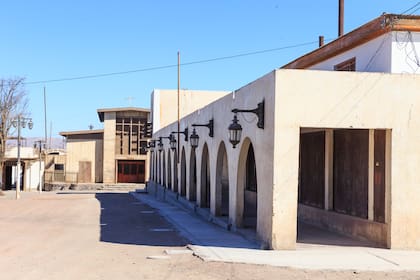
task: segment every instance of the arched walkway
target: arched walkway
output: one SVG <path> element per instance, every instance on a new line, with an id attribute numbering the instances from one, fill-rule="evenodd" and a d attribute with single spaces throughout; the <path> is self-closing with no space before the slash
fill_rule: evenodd
<path id="1" fill-rule="evenodd" d="M 174 154 L 173 169 L 173 190 L 174 192 L 178 192 L 178 155 L 177 150 L 174 150 Z"/>
<path id="2" fill-rule="evenodd" d="M 218 150 L 216 172 L 216 215 L 221 216 L 229 216 L 229 183 L 228 168 L 228 164 L 226 148 L 224 142 L 221 142 Z"/>
<path id="3" fill-rule="evenodd" d="M 238 166 L 238 180 L 237 199 L 238 215 L 237 220 L 239 226 L 250 228 L 256 228 L 257 224 L 257 178 L 254 148 L 248 137 L 243 142 L 241 149 Z"/>
<path id="4" fill-rule="evenodd" d="M 197 191 L 197 175 L 196 160 L 195 149 L 191 149 L 190 157 L 189 174 L 189 200 L 192 201 L 196 201 L 197 199 L 196 195 Z"/>
<path id="5" fill-rule="evenodd" d="M 166 186 L 166 163 L 165 152 L 163 149 L 162 154 L 162 184 L 165 188 Z"/>
<path id="6" fill-rule="evenodd" d="M 172 176 L 171 159 L 171 152 L 172 151 L 168 150 L 167 168 L 167 174 L 168 172 L 167 177 L 168 175 L 167 180 L 167 185 L 168 189 L 172 189 Z"/>
<path id="7" fill-rule="evenodd" d="M 210 208 L 210 173 L 209 156 L 207 144 L 204 144 L 201 163 L 201 168 L 200 189 L 200 207 L 205 208 Z"/>
<path id="8" fill-rule="evenodd" d="M 186 161 L 185 150 L 186 149 L 182 148 L 181 159 L 181 186 L 180 195 L 182 196 L 186 196 Z"/>

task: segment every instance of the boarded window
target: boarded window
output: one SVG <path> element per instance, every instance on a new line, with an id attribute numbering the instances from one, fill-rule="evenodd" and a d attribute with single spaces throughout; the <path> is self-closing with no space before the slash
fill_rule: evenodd
<path id="1" fill-rule="evenodd" d="M 325 131 L 320 132 L 306 133 L 300 134 L 300 153 L 299 186 L 299 202 L 308 205 L 323 209 L 324 207 L 325 179 Z"/>
<path id="2" fill-rule="evenodd" d="M 355 130 L 344 129 L 334 131 L 334 201 L 334 211 L 363 218 L 368 218 L 368 160 L 369 138 L 369 134 L 368 130 Z"/>
<path id="3" fill-rule="evenodd" d="M 334 66 L 334 70 L 337 71 L 356 71 L 356 58 L 354 57 L 350 59 L 340 63 Z"/>

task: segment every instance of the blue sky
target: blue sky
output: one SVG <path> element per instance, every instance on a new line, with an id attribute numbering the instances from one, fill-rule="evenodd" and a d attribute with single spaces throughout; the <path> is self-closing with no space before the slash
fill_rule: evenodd
<path id="1" fill-rule="evenodd" d="M 318 35 L 324 35 L 327 40 L 337 37 L 337 20 L 338 0 L 303 1 L 257 0 L 184 0 L 172 1 L 156 0 L 152 1 L 138 0 L 101 1 L 97 0 L 37 1 L 13 0 L 0 3 L 0 77 L 5 78 L 20 76 L 26 77 L 26 88 L 30 101 L 28 110 L 35 124 L 33 131 L 24 130 L 24 136 L 44 136 L 43 86 L 46 85 L 48 129 L 52 126 L 52 137 L 57 136 L 59 131 L 84 130 L 91 124 L 96 128 L 102 128 L 95 110 L 101 108 L 135 106 L 148 108 L 150 104 L 150 93 L 155 88 L 177 88 L 177 67 L 88 79 L 36 83 L 43 81 L 151 68 L 177 64 L 177 51 L 181 52 L 181 63 L 185 63 L 291 46 L 312 42 L 304 46 L 210 62 L 181 66 L 181 88 L 215 90 L 234 90 L 248 83 L 317 47 Z M 416 5 L 420 1 L 370 0 L 353 0 L 345 2 L 345 33 L 385 13 L 400 13 Z"/>

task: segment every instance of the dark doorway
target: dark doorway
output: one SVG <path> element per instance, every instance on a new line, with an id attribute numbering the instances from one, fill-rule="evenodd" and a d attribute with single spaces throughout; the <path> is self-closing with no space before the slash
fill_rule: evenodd
<path id="1" fill-rule="evenodd" d="M 189 181 L 189 200 L 192 201 L 196 201 L 197 185 L 197 173 L 196 162 L 195 149 L 191 149 L 190 160 L 190 167 L 189 172 L 190 176 Z"/>
<path id="2" fill-rule="evenodd" d="M 257 222 L 257 178 L 255 158 L 254 151 L 252 144 L 250 144 L 248 150 L 246 164 L 244 199 L 243 225 L 245 227 L 256 228 Z"/>
<path id="3" fill-rule="evenodd" d="M 182 196 L 186 196 L 186 160 L 185 151 L 183 147 L 181 157 L 181 186 L 180 195 Z"/>
<path id="4" fill-rule="evenodd" d="M 210 173 L 209 158 L 207 145 L 205 143 L 203 150 L 201 165 L 201 172 L 200 189 L 201 193 L 200 197 L 201 199 L 200 203 L 200 207 L 205 208 L 210 208 Z"/>

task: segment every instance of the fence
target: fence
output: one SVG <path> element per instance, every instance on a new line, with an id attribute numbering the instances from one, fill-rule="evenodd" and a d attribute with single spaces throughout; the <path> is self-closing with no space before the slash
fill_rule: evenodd
<path id="1" fill-rule="evenodd" d="M 64 183 L 78 183 L 78 173 L 76 172 L 66 172 L 62 170 L 56 170 L 54 171 L 45 171 L 44 180 L 45 183 L 61 182 Z"/>

